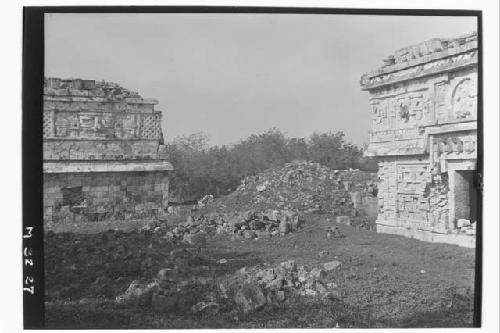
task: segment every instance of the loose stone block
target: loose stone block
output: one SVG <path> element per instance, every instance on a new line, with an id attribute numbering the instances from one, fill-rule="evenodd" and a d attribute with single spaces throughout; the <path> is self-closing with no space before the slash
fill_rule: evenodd
<path id="1" fill-rule="evenodd" d="M 350 225 L 351 224 L 351 220 L 349 216 L 337 216 L 336 218 L 336 222 L 342 224 Z"/>

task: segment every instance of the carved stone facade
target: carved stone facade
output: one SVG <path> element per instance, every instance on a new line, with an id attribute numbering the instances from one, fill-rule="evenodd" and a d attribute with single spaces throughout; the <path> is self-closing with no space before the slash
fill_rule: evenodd
<path id="1" fill-rule="evenodd" d="M 138 94 L 111 82 L 75 79 L 46 78 L 44 84 L 43 137 L 44 223 L 66 223 L 107 220 L 146 218 L 163 213 L 168 203 L 168 172 L 173 169 L 167 158 L 161 128 L 161 111 L 154 110 L 157 100 L 143 98 Z"/>
<path id="2" fill-rule="evenodd" d="M 454 39 L 435 39 L 402 49 L 384 61 L 384 66 L 373 72 L 363 75 L 361 79 L 362 89 L 370 92 L 370 106 L 372 117 L 372 127 L 370 133 L 370 142 L 365 154 L 379 159 L 379 214 L 377 220 L 377 230 L 381 232 L 401 234 L 411 237 L 432 241 L 452 243 L 470 247 L 475 247 L 475 223 L 478 204 L 475 183 L 475 175 L 477 155 L 477 69 L 478 53 L 476 32 Z"/>

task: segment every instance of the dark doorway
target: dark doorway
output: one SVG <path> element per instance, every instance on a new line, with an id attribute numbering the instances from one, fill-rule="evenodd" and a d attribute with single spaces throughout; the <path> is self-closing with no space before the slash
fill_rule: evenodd
<path id="1" fill-rule="evenodd" d="M 465 219 L 470 220 L 471 223 L 477 221 L 478 211 L 478 196 L 475 184 L 476 176 L 476 170 L 464 170 L 460 171 L 456 171 L 455 188 L 455 215 L 456 219 Z"/>

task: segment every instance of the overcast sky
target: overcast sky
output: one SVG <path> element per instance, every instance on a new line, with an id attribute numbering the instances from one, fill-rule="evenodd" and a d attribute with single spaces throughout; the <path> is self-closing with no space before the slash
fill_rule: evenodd
<path id="1" fill-rule="evenodd" d="M 290 136 L 305 137 L 315 132 L 344 131 L 348 139 L 357 144 L 367 143 L 370 118 L 367 93 L 360 90 L 359 79 L 362 74 L 380 67 L 384 58 L 400 48 L 436 37 L 455 37 L 477 29 L 475 18 L 455 17 L 416 17 L 336 15 L 246 14 L 47 14 L 46 19 L 46 46 L 45 75 L 66 78 L 74 77 L 113 81 L 146 97 L 159 99 L 158 109 L 163 111 L 163 130 L 167 141 L 178 135 L 202 131 L 210 135 L 212 144 L 232 144 L 253 133 L 260 133 L 272 127 L 278 127 Z"/>

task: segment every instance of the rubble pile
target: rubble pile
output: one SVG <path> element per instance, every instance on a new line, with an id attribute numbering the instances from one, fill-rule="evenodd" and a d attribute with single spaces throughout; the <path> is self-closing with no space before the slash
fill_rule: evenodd
<path id="1" fill-rule="evenodd" d="M 265 238 L 276 236 L 283 236 L 300 228 L 303 223 L 296 211 L 288 210 L 267 210 L 260 212 L 249 210 L 244 212 L 222 213 L 212 213 L 204 215 L 194 216 L 188 216 L 187 221 L 178 225 L 170 231 L 165 234 L 167 238 L 182 240 L 188 243 L 202 247 L 201 243 L 205 242 L 205 235 L 224 234 L 231 234 L 237 237 L 242 237 L 246 239 Z"/>
<path id="2" fill-rule="evenodd" d="M 136 280 L 131 283 L 127 290 L 115 298 L 115 304 L 121 305 L 151 306 L 156 312 L 187 312 L 185 311 L 199 312 L 207 310 L 218 310 L 219 306 L 217 302 L 217 297 L 214 279 L 209 277 L 187 277 L 181 272 L 177 266 L 170 268 L 164 268 L 159 271 L 156 278 L 150 282 L 141 282 Z"/>
<path id="3" fill-rule="evenodd" d="M 110 230 L 95 234 L 56 233 L 49 231 L 44 234 L 45 263 L 46 281 L 46 299 L 51 300 L 55 298 L 76 299 L 83 296 L 90 297 L 113 297 L 133 280 L 140 276 L 146 278 L 153 278 L 160 268 L 165 266 L 168 261 L 180 266 L 187 265 L 194 268 L 203 263 L 194 249 L 187 244 L 175 240 L 167 241 L 164 237 L 167 227 L 158 222 L 146 224 L 141 230 L 124 231 L 120 230 Z M 172 251 L 175 256 L 168 256 Z"/>
<path id="4" fill-rule="evenodd" d="M 352 190 L 374 191 L 376 176 L 371 173 L 367 173 L 357 170 L 333 170 L 316 163 L 305 161 L 293 161 L 280 167 L 269 169 L 257 175 L 246 177 L 235 191 L 226 196 L 216 199 L 204 208 L 216 211 L 228 212 L 236 210 L 250 210 L 262 211 L 270 209 L 275 210 L 290 209 L 306 213 L 330 213 L 336 215 L 355 216 L 355 210 L 348 192 Z"/>
<path id="5" fill-rule="evenodd" d="M 297 266 L 292 259 L 274 266 L 257 266 L 249 268 L 244 267 L 233 274 L 219 278 L 211 277 L 183 277 L 176 265 L 172 268 L 164 268 L 159 271 L 156 279 L 150 282 L 142 283 L 136 280 L 132 282 L 126 291 L 116 297 L 115 301 L 117 305 L 128 305 L 151 306 L 156 312 L 163 312 L 190 311 L 194 313 L 205 311 L 218 311 L 222 308 L 234 309 L 235 304 L 242 312 L 247 312 L 259 310 L 267 305 L 288 304 L 293 297 L 300 296 L 310 296 L 328 299 L 340 298 L 340 294 L 337 284 L 333 281 L 331 272 L 337 270 L 342 265 L 338 260 L 325 263 L 322 268 L 314 268 L 310 270 L 303 266 Z"/>
<path id="6" fill-rule="evenodd" d="M 113 100 L 123 100 L 127 98 L 141 98 L 138 92 L 130 90 L 121 86 L 118 84 L 113 82 L 101 80 L 102 81 L 77 79 L 65 79 L 51 77 L 47 78 L 44 78 L 44 90 L 46 94 L 64 96 L 70 93 L 75 96 L 92 97 L 101 97 Z"/>
<path id="7" fill-rule="evenodd" d="M 338 261 L 333 261 L 324 264 L 323 268 L 314 268 L 310 270 L 303 266 L 297 266 L 294 260 L 290 260 L 281 263 L 273 267 L 269 266 L 248 268 L 244 267 L 229 279 L 219 284 L 219 289 L 222 297 L 228 299 L 232 299 L 243 312 L 246 312 L 258 310 L 268 304 L 278 304 L 283 303 L 287 304 L 292 297 L 297 296 L 314 296 L 333 299 L 341 297 L 337 284 L 333 281 L 331 272 L 337 270 L 342 264 Z"/>

